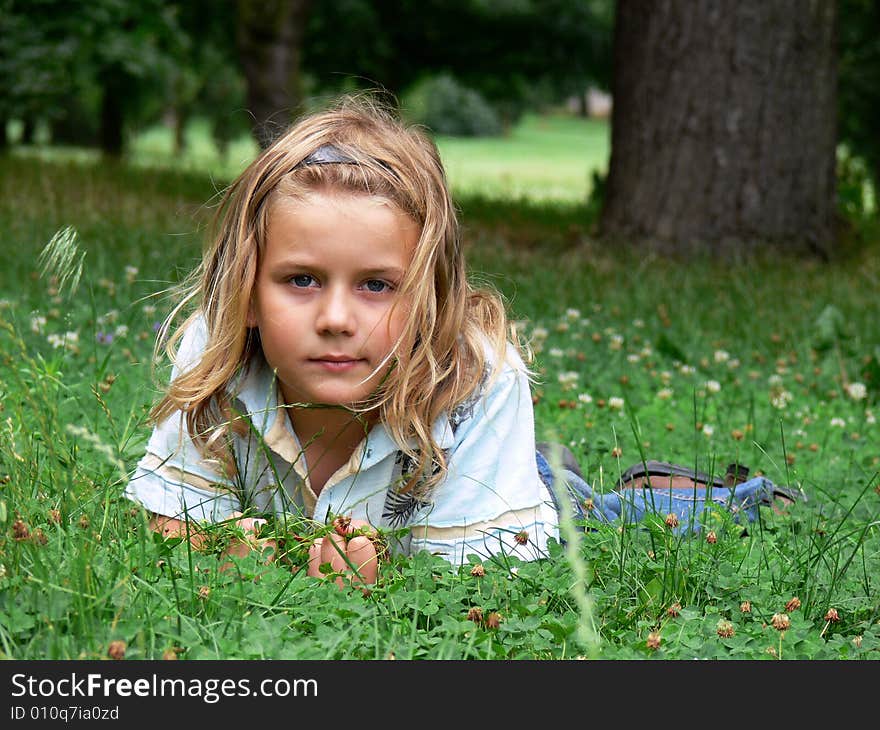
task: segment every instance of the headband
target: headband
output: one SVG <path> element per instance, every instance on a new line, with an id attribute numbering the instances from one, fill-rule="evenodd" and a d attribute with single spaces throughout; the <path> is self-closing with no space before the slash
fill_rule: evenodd
<path id="1" fill-rule="evenodd" d="M 314 165 L 335 164 L 344 164 L 359 165 L 360 163 L 354 158 L 344 152 L 334 144 L 324 144 L 314 150 L 292 168 L 295 170 Z M 373 160 L 390 172 L 399 181 L 399 177 L 390 165 L 381 160 L 373 158 Z"/>
<path id="2" fill-rule="evenodd" d="M 313 165 L 334 164 L 359 164 L 356 160 L 343 152 L 333 144 L 325 144 L 317 148 L 295 165 L 294 169 L 298 169 L 304 167 Z"/>

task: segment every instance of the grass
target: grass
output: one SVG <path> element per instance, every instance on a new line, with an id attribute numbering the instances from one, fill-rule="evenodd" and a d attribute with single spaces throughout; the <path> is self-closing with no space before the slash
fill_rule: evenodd
<path id="1" fill-rule="evenodd" d="M 607 123 L 601 120 L 585 120 L 562 115 L 554 116 L 527 115 L 507 136 L 496 138 L 468 138 L 438 137 L 437 141 L 452 187 L 457 194 L 505 200 L 526 199 L 539 202 L 550 201 L 583 202 L 590 192 L 593 170 L 603 173 L 608 165 L 609 131 Z M 205 122 L 197 120 L 188 127 L 186 151 L 181 160 L 174 152 L 171 130 L 161 126 L 155 127 L 138 136 L 132 147 L 131 157 L 134 164 L 153 167 L 157 165 L 211 173 L 229 179 L 239 173 L 258 151 L 251 137 L 243 137 L 231 144 L 225 156 L 221 156 L 212 142 Z"/>
<path id="2" fill-rule="evenodd" d="M 880 311 L 876 296 L 880 270 L 875 244 L 853 259 L 825 265 L 766 257 L 725 265 L 695 259 L 683 267 L 655 257 L 605 250 L 589 238 L 590 216 L 571 202 L 497 202 L 486 192 L 460 198 L 472 274 L 500 289 L 535 351 L 537 438 L 568 443 L 595 489 L 610 490 L 621 470 L 644 457 L 670 460 L 718 473 L 735 460 L 781 484 L 800 486 L 810 499 L 779 515 L 766 509 L 746 533 L 724 512 L 713 523 L 718 542 L 674 534 L 658 519 L 623 527 L 598 525 L 539 562 L 486 561 L 482 578 L 425 554 L 386 565 L 369 597 L 246 559 L 222 574 L 215 556 L 190 552 L 182 543 L 163 542 L 147 530 L 142 513 L 119 496 L 127 474 L 142 453 L 149 430 L 145 417 L 168 371 L 150 372 L 154 327 L 170 303 L 156 293 L 177 281 L 199 256 L 199 234 L 218 184 L 196 171 L 13 156 L 0 159 L 0 240 L 7 259 L 0 275 L 0 652 L 6 658 L 102 658 L 113 641 L 125 641 L 127 658 L 472 658 L 862 659 L 880 657 L 878 526 Z M 68 226 L 74 229 L 83 272 L 51 279 L 39 256 L 54 234 Z M 474 607 L 502 617 L 496 629 L 475 619 Z M 786 614 L 790 627 L 774 629 L 774 616 Z"/>

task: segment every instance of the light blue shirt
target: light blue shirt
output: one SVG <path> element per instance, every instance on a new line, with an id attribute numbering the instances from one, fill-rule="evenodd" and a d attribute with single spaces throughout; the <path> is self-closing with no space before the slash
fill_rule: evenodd
<path id="1" fill-rule="evenodd" d="M 256 356 L 234 390 L 234 405 L 251 423 L 247 436 L 233 436 L 233 448 L 239 474 L 231 480 L 218 465 L 204 459 L 190 438 L 181 412 L 177 412 L 154 428 L 143 456 L 125 489 L 126 496 L 151 511 L 164 516 L 214 522 L 230 518 L 235 511 L 287 513 L 325 523 L 342 514 L 365 520 L 379 528 L 410 528 L 392 549 L 409 555 L 424 549 L 441 555 L 454 565 L 465 563 L 471 553 L 482 559 L 501 552 L 527 560 L 545 557 L 548 538 L 558 539 L 558 515 L 536 465 L 532 399 L 526 369 L 514 348 L 509 345 L 506 362 L 494 380 L 484 379 L 480 391 L 432 424 L 433 437 L 447 455 L 448 473 L 428 498 L 419 499 L 400 490 L 412 465 L 380 421 L 368 432 L 347 463 L 330 477 L 317 496 L 311 488 L 304 453 L 279 398 L 275 375 L 261 356 Z M 195 363 L 205 347 L 206 331 L 203 319 L 196 319 L 183 336 L 171 378 Z"/>

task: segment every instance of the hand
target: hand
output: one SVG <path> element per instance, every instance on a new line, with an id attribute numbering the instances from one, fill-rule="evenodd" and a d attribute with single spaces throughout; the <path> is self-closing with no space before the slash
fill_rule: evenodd
<path id="1" fill-rule="evenodd" d="M 243 538 L 234 537 L 222 554 L 226 556 L 243 558 L 256 549 L 264 558 L 264 564 L 269 564 L 274 561 L 277 551 L 277 540 L 269 538 L 257 538 L 259 528 L 266 524 L 266 519 L 243 517 L 241 512 L 232 512 L 231 517 L 236 518 L 233 524 L 243 530 L 244 534 Z M 233 564 L 227 561 L 220 565 L 221 572 L 227 569 Z"/>
<path id="2" fill-rule="evenodd" d="M 378 576 L 378 558 L 375 546 L 369 537 L 363 534 L 357 534 L 365 531 L 375 533 L 375 529 L 367 521 L 343 518 L 337 521 L 335 530 L 324 537 L 316 539 L 309 549 L 308 575 L 314 577 L 323 577 L 319 566 L 329 563 L 332 573 L 346 574 L 352 584 L 374 584 Z M 344 586 L 343 575 L 337 575 L 335 582 L 340 589 Z"/>

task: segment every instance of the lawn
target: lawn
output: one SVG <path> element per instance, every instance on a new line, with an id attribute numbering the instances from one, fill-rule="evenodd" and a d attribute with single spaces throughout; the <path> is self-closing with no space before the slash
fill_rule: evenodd
<path id="1" fill-rule="evenodd" d="M 725 512 L 714 516 L 715 541 L 675 534 L 659 518 L 628 526 L 598 525 L 534 564 L 500 559 L 455 571 L 428 554 L 388 563 L 369 597 L 247 559 L 221 574 L 217 559 L 159 539 L 146 529 L 143 514 L 119 494 L 150 433 L 145 415 L 158 394 L 168 368 L 150 369 L 155 327 L 170 305 L 162 293 L 197 260 L 201 231 L 225 176 L 222 167 L 147 168 L 145 160 L 163 161 L 142 139 L 132 164 L 96 165 L 89 155 L 18 155 L 0 159 L 0 244 L 7 260 L 0 275 L 0 651 L 5 658 L 102 658 L 114 640 L 124 642 L 126 658 L 379 658 L 564 659 L 577 658 L 858 659 L 880 657 L 878 494 L 880 358 L 879 259 L 875 245 L 830 265 L 765 256 L 727 265 L 694 259 L 686 265 L 605 248 L 590 237 L 591 213 L 574 202 L 586 193 L 587 161 L 604 162 L 605 131 L 577 122 L 532 119 L 508 141 L 439 141 L 460 199 L 471 275 L 503 292 L 519 329 L 534 350 L 537 437 L 568 443 L 595 489 L 611 490 L 620 471 L 645 456 L 692 465 L 717 474 L 735 461 L 808 495 L 782 515 L 766 510 L 746 531 Z M 83 274 L 78 283 L 42 272 L 40 253 L 54 233 L 71 225 Z M 577 195 L 518 200 L 521 191 L 553 191 L 554 180 L 569 180 Z"/>
<path id="2" fill-rule="evenodd" d="M 437 141 L 453 190 L 458 194 L 508 200 L 526 198 L 532 201 L 557 201 L 582 202 L 590 192 L 593 170 L 603 174 L 607 167 L 609 144 L 609 129 L 606 121 L 559 115 L 540 116 L 530 113 L 507 136 L 495 138 L 466 138 L 438 137 Z M 225 156 L 221 157 L 211 139 L 205 121 L 197 120 L 188 126 L 186 151 L 182 158 L 174 155 L 172 134 L 168 128 L 157 126 L 146 131 L 135 140 L 131 156 L 135 164 L 154 167 L 158 165 L 179 167 L 229 178 L 241 171 L 257 152 L 256 144 L 248 137 L 240 138 L 231 144 Z"/>

